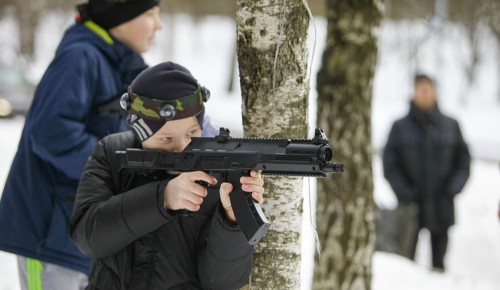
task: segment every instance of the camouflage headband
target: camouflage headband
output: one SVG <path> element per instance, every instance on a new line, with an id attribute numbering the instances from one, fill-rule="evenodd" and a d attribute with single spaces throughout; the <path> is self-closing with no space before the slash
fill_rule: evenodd
<path id="1" fill-rule="evenodd" d="M 168 100 L 161 100 L 138 95 L 132 92 L 130 87 L 128 91 L 128 101 L 129 103 L 128 110 L 140 117 L 151 120 L 160 121 L 176 120 L 198 115 L 204 109 L 204 101 L 208 101 L 208 95 L 201 92 L 207 89 L 198 86 L 198 89 L 191 95 L 176 99 Z"/>
<path id="2" fill-rule="evenodd" d="M 141 142 L 152 136 L 166 121 L 182 119 L 190 117 L 196 117 L 201 127 L 204 113 L 204 102 L 209 101 L 210 93 L 206 88 L 198 85 L 197 90 L 191 95 L 175 99 L 167 100 L 162 100 L 141 96 L 132 92 L 131 87 L 122 97 L 120 101 L 121 107 L 128 111 L 128 116 L 127 121 L 138 138 Z"/>

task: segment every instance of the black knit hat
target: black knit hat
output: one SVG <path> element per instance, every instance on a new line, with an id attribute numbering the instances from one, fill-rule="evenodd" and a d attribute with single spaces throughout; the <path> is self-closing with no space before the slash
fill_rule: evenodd
<path id="1" fill-rule="evenodd" d="M 103 28 L 107 30 L 130 20 L 138 16 L 144 12 L 154 7 L 159 5 L 160 0 L 88 0 L 88 3 L 85 3 L 77 5 L 77 10 L 79 11 L 80 21 L 84 21 L 90 19 Z"/>
<path id="2" fill-rule="evenodd" d="M 176 120 L 195 116 L 202 127 L 204 114 L 204 103 L 209 99 L 209 91 L 199 85 L 197 81 L 186 68 L 178 64 L 171 62 L 165 62 L 149 68 L 140 73 L 131 84 L 127 93 L 122 96 L 121 104 L 123 108 L 128 110 L 127 122 L 130 126 L 137 139 L 142 142 L 149 138 L 165 124 L 168 120 Z"/>

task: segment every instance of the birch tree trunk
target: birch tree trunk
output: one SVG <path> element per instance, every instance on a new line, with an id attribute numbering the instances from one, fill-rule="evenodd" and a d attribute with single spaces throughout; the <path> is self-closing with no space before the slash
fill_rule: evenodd
<path id="1" fill-rule="evenodd" d="M 304 0 L 237 0 L 237 48 L 242 96 L 242 114 L 244 133 L 246 137 L 268 137 L 307 138 L 307 112 L 309 88 L 307 70 L 308 55 L 306 42 L 309 19 L 307 7 Z M 300 289 L 300 281 L 302 204 L 302 178 L 265 177 L 266 194 L 263 209 L 272 226 L 267 234 L 255 248 L 254 266 L 249 289 Z"/>
<path id="2" fill-rule="evenodd" d="M 375 244 L 375 208 L 373 198 L 372 154 L 371 143 L 371 106 L 372 86 L 377 56 L 377 50 L 375 32 L 381 19 L 381 0 L 327 0 L 327 38 L 322 59 L 322 66 L 317 76 L 318 104 L 318 127 L 323 128 L 335 150 L 335 161 L 344 163 L 345 169 L 344 174 L 332 175 L 324 179 L 318 179 L 317 206 L 317 229 L 322 248 L 320 261 L 316 262 L 314 274 L 313 289 L 343 290 L 352 289 L 371 289 L 371 262 Z"/>

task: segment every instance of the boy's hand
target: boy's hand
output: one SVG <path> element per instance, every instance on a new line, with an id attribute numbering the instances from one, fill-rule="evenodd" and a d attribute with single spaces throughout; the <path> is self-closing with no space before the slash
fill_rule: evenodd
<path id="1" fill-rule="evenodd" d="M 168 182 L 164 190 L 164 208 L 173 210 L 186 209 L 190 211 L 195 212 L 199 210 L 204 198 L 207 194 L 207 188 L 195 182 L 197 181 L 204 181 L 212 185 L 216 185 L 217 181 L 214 177 L 202 171 L 196 171 L 194 172 L 188 172 L 182 173 Z"/>
<path id="2" fill-rule="evenodd" d="M 263 196 L 264 190 L 264 182 L 261 173 L 253 170 L 250 172 L 250 176 L 242 176 L 240 179 L 241 185 L 241 189 L 246 192 L 251 192 L 253 199 L 262 204 L 264 200 Z M 222 183 L 220 187 L 220 197 L 222 204 L 226 212 L 227 217 L 229 221 L 233 222 L 237 222 L 234 214 L 229 195 L 233 189 L 233 186 L 229 183 Z"/>

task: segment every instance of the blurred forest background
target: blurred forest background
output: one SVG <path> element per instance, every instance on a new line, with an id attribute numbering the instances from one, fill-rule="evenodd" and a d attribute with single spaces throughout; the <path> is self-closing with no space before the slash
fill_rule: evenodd
<path id="1" fill-rule="evenodd" d="M 464 67 L 471 81 L 473 79 L 475 65 L 481 61 L 482 53 L 478 44 L 479 35 L 484 30 L 479 28 L 487 28 L 495 37 L 500 44 L 500 0 L 385 0 L 384 17 L 391 20 L 425 20 L 433 31 L 439 30 L 441 23 L 447 21 L 461 25 L 467 31 L 470 47 L 470 62 Z M 69 13 L 74 10 L 75 5 L 83 1 L 41 0 L 0 0 L 0 19 L 8 14 L 13 15 L 17 19 L 19 35 L 18 46 L 18 56 L 28 62 L 33 58 L 36 42 L 36 31 L 38 26 L 47 14 L 56 12 Z M 175 14 L 182 13 L 191 15 L 195 17 L 201 17 L 209 15 L 223 15 L 229 17 L 235 17 L 236 7 L 236 1 L 230 0 L 162 0 L 162 12 L 168 14 Z M 325 9 L 325 0 L 310 0 L 308 3 L 314 16 L 323 16 Z M 500 56 L 497 61 L 500 68 Z"/>
<path id="2" fill-rule="evenodd" d="M 457 43 L 460 55 L 455 64 L 462 78 L 459 91 L 459 102 L 463 104 L 468 103 L 476 93 L 471 92 L 471 88 L 479 86 L 481 82 L 476 71 L 482 63 L 492 63 L 495 68 L 496 80 L 500 79 L 500 0 L 384 0 L 384 21 L 400 27 L 391 33 L 396 34 L 388 55 L 396 53 L 404 56 L 404 61 L 409 73 L 420 69 L 424 60 L 421 52 L 425 50 L 424 46 L 434 42 L 436 53 L 442 45 L 438 39 L 444 39 L 449 30 L 445 29 L 451 25 L 456 33 L 466 36 Z M 48 43 L 39 32 L 47 20 L 58 21 L 60 31 L 54 31 L 54 35 L 61 34 L 68 26 L 68 20 L 75 14 L 75 5 L 84 1 L 40 0 L 0 0 L 0 20 L 9 19 L 8 23 L 17 23 L 1 32 L 0 52 L 0 84 L 8 82 L 8 74 L 24 75 L 26 81 L 18 83 L 25 88 L 1 89 L 0 94 L 19 90 L 21 94 L 31 94 L 52 55 L 37 55 L 46 48 L 53 52 L 56 44 Z M 206 16 L 219 16 L 235 19 L 236 1 L 230 0 L 162 0 L 161 5 L 162 13 L 166 16 L 167 26 L 175 26 L 173 18 L 168 15 L 189 15 L 193 22 L 202 22 Z M 325 0 L 309 0 L 308 2 L 314 17 L 324 19 L 326 8 Z M 164 51 L 172 51 L 173 40 L 177 37 L 174 33 L 168 33 Z M 500 80 L 494 85 L 496 103 L 500 105 Z M 408 22 L 421 28 L 418 34 L 411 28 L 406 29 Z M 439 61 L 444 57 L 437 52 L 435 67 L 440 67 Z M 232 89 L 234 79 L 229 81 L 229 88 Z M 444 84 L 439 73 L 438 82 Z M 321 55 L 321 50 L 315 53 Z M 407 76 L 408 82 L 411 76 Z"/>

